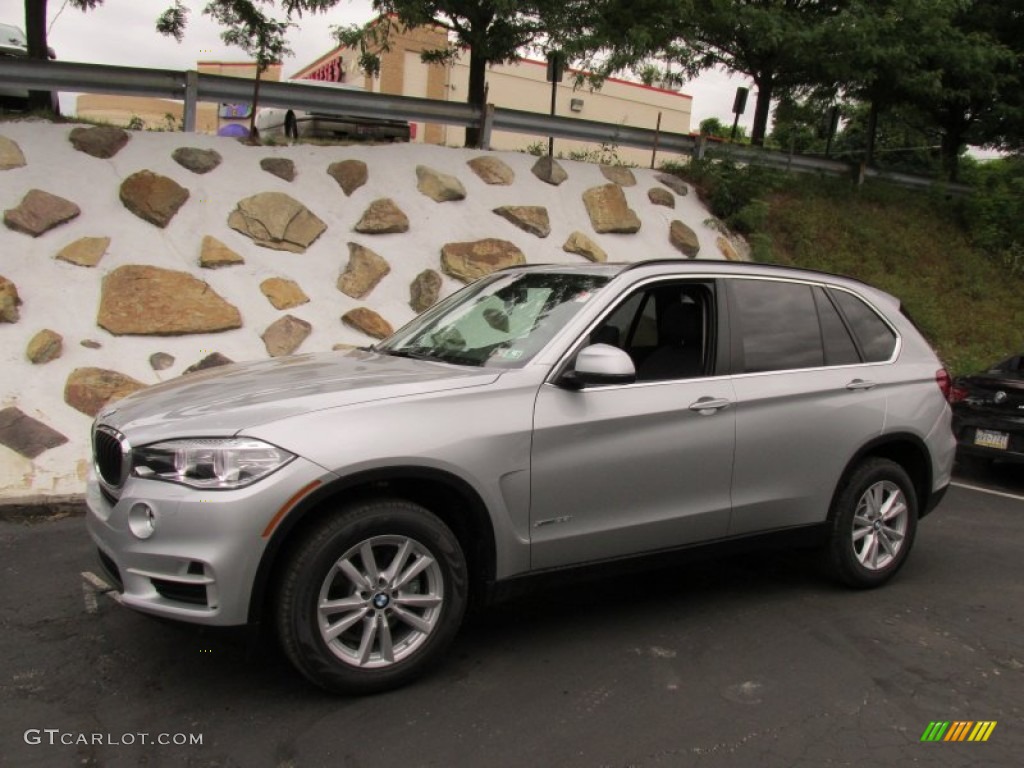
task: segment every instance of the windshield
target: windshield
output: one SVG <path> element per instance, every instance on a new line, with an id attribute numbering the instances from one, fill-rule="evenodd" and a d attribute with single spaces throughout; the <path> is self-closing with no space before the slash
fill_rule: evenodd
<path id="1" fill-rule="evenodd" d="M 374 349 L 384 353 L 465 365 L 496 367 L 519 367 L 535 356 L 608 280 L 607 276 L 571 273 L 530 272 L 526 273 L 501 273 L 474 283 L 435 307 Z"/>

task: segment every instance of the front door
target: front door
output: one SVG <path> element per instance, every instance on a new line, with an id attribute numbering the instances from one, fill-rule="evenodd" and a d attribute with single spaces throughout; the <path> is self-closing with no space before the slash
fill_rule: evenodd
<path id="1" fill-rule="evenodd" d="M 715 375 L 717 334 L 713 285 L 676 282 L 639 288 L 594 329 L 585 342 L 609 343 L 631 354 L 639 374 L 636 383 L 571 390 L 550 382 L 541 388 L 536 402 L 531 467 L 531 528 L 533 569 L 544 569 L 672 548 L 723 537 L 728 531 L 735 436 L 735 399 L 730 378 Z"/>

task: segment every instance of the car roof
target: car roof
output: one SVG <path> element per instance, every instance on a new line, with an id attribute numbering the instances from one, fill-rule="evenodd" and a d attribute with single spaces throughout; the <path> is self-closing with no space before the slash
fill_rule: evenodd
<path id="1" fill-rule="evenodd" d="M 703 259 L 679 259 L 672 258 L 629 262 L 612 262 L 577 264 L 538 264 L 510 267 L 508 271 L 545 271 L 555 273 L 571 272 L 585 274 L 602 275 L 611 278 L 634 273 L 639 277 L 649 276 L 656 277 L 677 275 L 681 276 L 707 274 L 723 275 L 730 274 L 821 282 L 850 289 L 857 293 L 869 295 L 898 309 L 900 305 L 899 300 L 890 294 L 852 277 L 805 268 L 751 262 Z"/>

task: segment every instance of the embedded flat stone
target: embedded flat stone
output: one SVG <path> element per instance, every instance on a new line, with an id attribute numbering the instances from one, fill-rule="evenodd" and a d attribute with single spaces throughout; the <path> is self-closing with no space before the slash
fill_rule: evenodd
<path id="1" fill-rule="evenodd" d="M 294 353 L 308 337 L 312 331 L 312 325 L 306 321 L 291 315 L 287 315 L 273 322 L 264 332 L 261 337 L 264 342 L 268 354 L 272 357 L 286 356 Z"/>
<path id="2" fill-rule="evenodd" d="M 18 293 L 16 285 L 5 277 L 0 276 L 0 323 L 14 323 L 18 322 L 20 314 L 18 308 L 22 303 Z"/>
<path id="3" fill-rule="evenodd" d="M 0 136 L 0 171 L 9 170 L 26 166 L 26 161 L 23 153 L 18 144 L 14 141 L 4 136 Z"/>
<path id="4" fill-rule="evenodd" d="M 669 190 L 659 187 L 648 189 L 648 199 L 653 204 L 671 208 L 675 208 L 675 196 Z"/>
<path id="5" fill-rule="evenodd" d="M 502 268 L 526 264 L 526 258 L 520 249 L 509 241 L 492 238 L 477 241 L 450 243 L 442 246 L 442 271 L 460 281 L 468 283 Z"/>
<path id="6" fill-rule="evenodd" d="M 598 233 L 607 233 L 630 234 L 635 233 L 641 228 L 641 221 L 633 210 L 629 207 L 621 187 L 615 183 L 587 189 L 583 195 L 583 200 L 594 230 Z"/>
<path id="7" fill-rule="evenodd" d="M 716 240 L 716 245 L 721 255 L 728 261 L 742 261 L 741 257 L 730 241 L 725 236 L 719 236 Z"/>
<path id="8" fill-rule="evenodd" d="M 103 407 L 136 391 L 143 389 L 146 385 L 124 374 L 110 370 L 92 367 L 75 369 L 67 379 L 64 392 L 64 400 L 70 406 L 91 417 L 95 417 Z"/>
<path id="9" fill-rule="evenodd" d="M 700 250 L 700 246 L 698 238 L 696 234 L 689 226 L 678 220 L 673 220 L 670 225 L 669 240 L 671 244 L 690 259 L 696 258 Z"/>
<path id="10" fill-rule="evenodd" d="M 446 202 L 462 200 L 466 198 L 466 191 L 462 184 L 456 177 L 442 173 L 425 165 L 420 165 L 416 167 L 417 183 L 417 189 L 423 194 L 437 202 Z"/>
<path id="11" fill-rule="evenodd" d="M 232 364 L 233 360 L 218 352 L 213 352 L 203 358 L 198 362 L 188 367 L 183 371 L 183 375 L 197 372 Z"/>
<path id="12" fill-rule="evenodd" d="M 289 309 L 310 302 L 309 298 L 296 282 L 289 279 L 276 277 L 264 280 L 260 285 L 260 290 L 275 308 L 279 310 Z"/>
<path id="13" fill-rule="evenodd" d="M 115 126 L 103 126 L 89 127 L 79 126 L 72 129 L 68 137 L 75 149 L 100 159 L 108 159 L 116 155 L 130 140 L 130 134 L 123 129 Z"/>
<path id="14" fill-rule="evenodd" d="M 415 312 L 419 313 L 424 311 L 437 302 L 442 286 L 442 276 L 434 270 L 428 269 L 420 273 L 414 280 L 410 286 L 410 306 Z"/>
<path id="15" fill-rule="evenodd" d="M 297 173 L 294 162 L 290 159 L 284 158 L 263 158 L 260 162 L 261 169 L 288 182 L 292 182 L 296 177 Z"/>
<path id="16" fill-rule="evenodd" d="M 624 187 L 630 187 L 635 186 L 637 182 L 633 173 L 628 167 L 611 165 L 601 165 L 600 168 L 602 175 L 611 182 Z"/>
<path id="17" fill-rule="evenodd" d="M 154 371 L 161 371 L 169 369 L 175 363 L 175 357 L 167 353 L 162 352 L 158 352 L 151 355 L 149 359 L 150 365 Z"/>
<path id="18" fill-rule="evenodd" d="M 276 192 L 264 192 L 239 201 L 235 210 L 229 215 L 228 222 L 229 226 L 254 240 L 257 245 L 273 249 L 302 253 L 327 229 L 326 224 L 301 203 L 288 195 Z"/>
<path id="19" fill-rule="evenodd" d="M 26 349 L 26 357 L 34 364 L 44 364 L 59 358 L 63 350 L 63 336 L 49 329 L 44 329 L 35 335 L 30 341 Z"/>
<path id="20" fill-rule="evenodd" d="M 515 179 L 515 173 L 503 160 L 494 156 L 482 156 L 468 160 L 467 164 L 479 178 L 489 185 L 512 185 Z"/>
<path id="21" fill-rule="evenodd" d="M 679 196 L 687 196 L 689 191 L 685 182 L 677 176 L 663 172 L 655 174 L 655 179 L 669 188 Z"/>
<path id="22" fill-rule="evenodd" d="M 68 442 L 68 438 L 50 427 L 24 413 L 14 406 L 0 409 L 0 443 L 27 459 L 34 459 L 46 451 L 64 444 Z"/>
<path id="23" fill-rule="evenodd" d="M 235 251 L 213 236 L 207 235 L 202 239 L 199 261 L 200 268 L 214 269 L 229 266 L 244 264 L 244 258 Z"/>
<path id="24" fill-rule="evenodd" d="M 360 307 L 345 313 L 341 319 L 347 325 L 369 336 L 380 339 L 386 338 L 394 333 L 394 327 L 376 312 L 368 308 Z"/>
<path id="25" fill-rule="evenodd" d="M 346 268 L 339 278 L 337 284 L 338 290 L 353 298 L 361 299 L 371 292 L 376 286 L 391 270 L 390 266 L 386 260 L 373 251 L 359 244 L 351 242 L 348 244 L 350 257 Z"/>
<path id="26" fill-rule="evenodd" d="M 569 237 L 563 245 L 563 250 L 567 252 L 583 256 L 593 262 L 607 262 L 607 254 L 600 246 L 584 233 L 579 231 L 574 231 Z"/>
<path id="27" fill-rule="evenodd" d="M 540 158 L 531 169 L 532 173 L 543 182 L 556 186 L 560 185 L 568 179 L 568 175 L 564 169 L 555 159 L 544 156 Z"/>
<path id="28" fill-rule="evenodd" d="M 546 208 L 542 206 L 502 206 L 492 210 L 493 212 L 509 221 L 519 228 L 531 234 L 544 238 L 550 234 L 551 228 L 549 216 Z"/>
<path id="29" fill-rule="evenodd" d="M 405 213 L 390 198 L 382 198 L 372 202 L 354 227 L 355 231 L 364 234 L 384 234 L 403 233 L 409 231 L 409 220 Z"/>
<path id="30" fill-rule="evenodd" d="M 83 237 L 67 245 L 56 255 L 55 259 L 83 267 L 96 267 L 106 252 L 112 239 L 108 237 Z"/>
<path id="31" fill-rule="evenodd" d="M 191 147 L 180 147 L 173 151 L 172 158 L 181 166 L 197 174 L 205 174 L 217 168 L 222 161 L 221 155 L 214 150 Z"/>
<path id="32" fill-rule="evenodd" d="M 128 265 L 116 269 L 104 278 L 97 324 L 114 335 L 177 335 L 220 332 L 241 327 L 242 321 L 238 309 L 223 299 L 206 283 L 186 273 L 149 266 Z"/>
<path id="33" fill-rule="evenodd" d="M 4 223 L 10 229 L 36 237 L 78 216 L 81 212 L 80 208 L 73 202 L 39 189 L 32 189 L 23 198 L 16 208 L 4 210 Z"/>
<path id="34" fill-rule="evenodd" d="M 328 167 L 327 172 L 339 185 L 347 197 L 352 195 L 356 190 L 366 184 L 368 180 L 368 168 L 366 163 L 359 160 L 350 159 L 333 163 Z"/>
<path id="35" fill-rule="evenodd" d="M 133 174 L 122 183 L 119 193 L 120 199 L 126 208 L 140 218 L 161 228 L 165 228 L 189 197 L 189 191 L 170 178 L 156 174 L 147 169 Z"/>

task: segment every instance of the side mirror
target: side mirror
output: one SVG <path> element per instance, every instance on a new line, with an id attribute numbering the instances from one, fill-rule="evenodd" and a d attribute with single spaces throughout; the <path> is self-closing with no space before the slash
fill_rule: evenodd
<path id="1" fill-rule="evenodd" d="M 582 349 L 577 355 L 574 368 L 563 376 L 563 384 L 575 388 L 580 388 L 590 385 L 627 384 L 636 381 L 636 371 L 632 360 L 627 353 L 616 347 L 605 344 L 593 344 Z"/>

